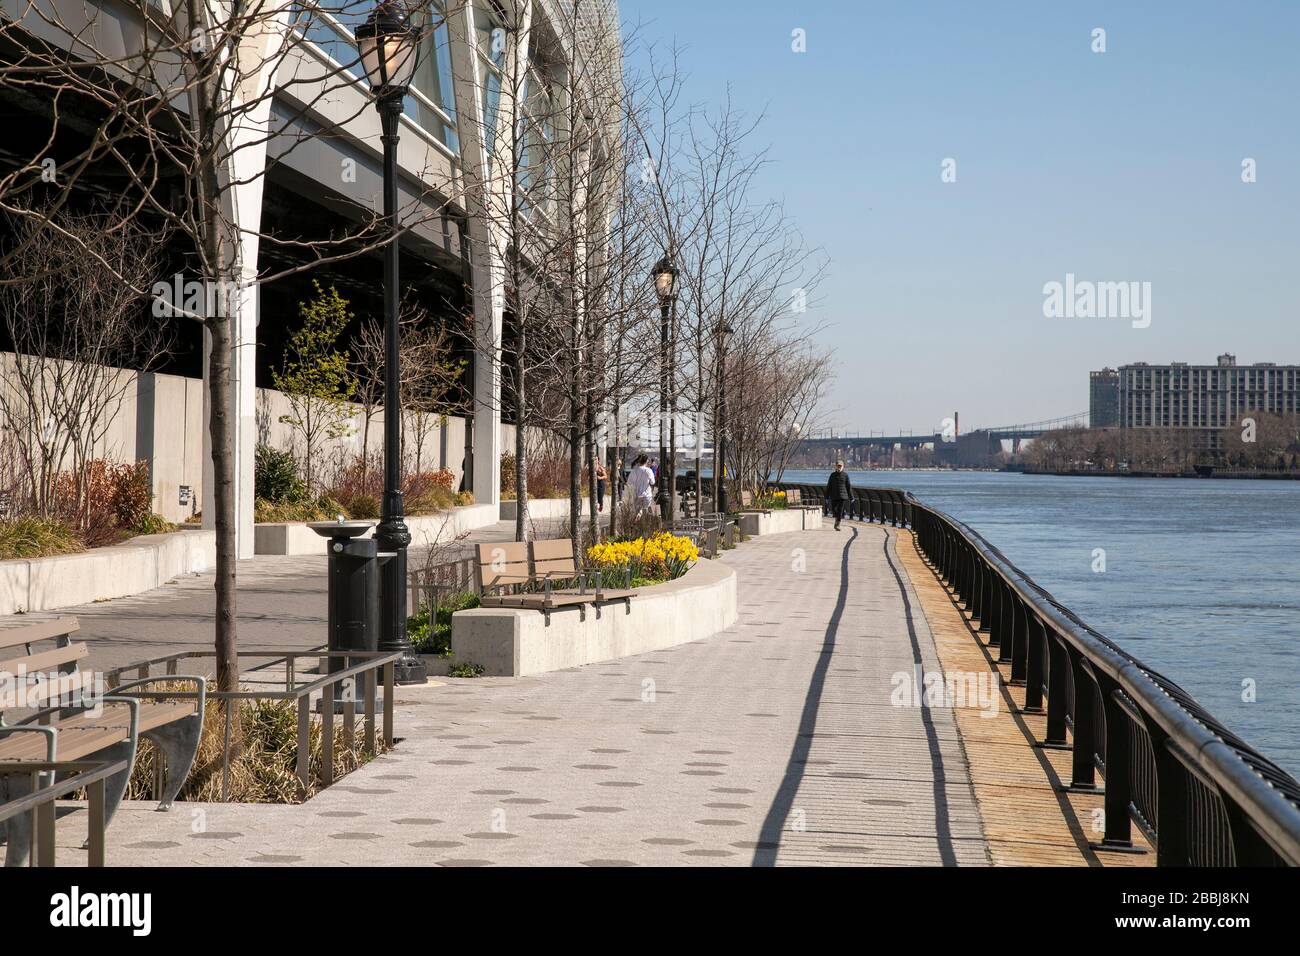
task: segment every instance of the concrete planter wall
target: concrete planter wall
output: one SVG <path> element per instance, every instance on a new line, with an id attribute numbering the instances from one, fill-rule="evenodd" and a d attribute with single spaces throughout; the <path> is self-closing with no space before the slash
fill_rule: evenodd
<path id="1" fill-rule="evenodd" d="M 193 529 L 164 534 L 135 537 L 122 544 L 70 555 L 0 561 L 0 615 L 67 607 L 136 594 L 156 588 L 183 574 L 205 571 L 215 565 L 215 532 Z"/>
<path id="2" fill-rule="evenodd" d="M 797 531 L 819 529 L 822 525 L 822 514 L 819 510 L 800 508 L 776 509 L 766 514 L 758 512 L 745 512 L 740 515 L 739 523 L 742 532 L 748 536 L 754 536 Z"/>
<path id="3" fill-rule="evenodd" d="M 732 568 L 718 561 L 701 560 L 683 578 L 639 590 L 630 603 L 618 602 L 580 612 L 577 608 L 556 609 L 548 616 L 539 611 L 503 608 L 480 608 L 456 612 L 452 619 L 452 649 L 456 661 L 480 663 L 491 676 L 526 676 L 648 652 L 705 638 L 731 626 L 737 618 L 736 574 Z"/>
<path id="4" fill-rule="evenodd" d="M 531 520 L 547 520 L 568 518 L 569 513 L 569 497 L 564 498 L 528 499 L 528 513 Z M 519 503 L 515 499 L 500 501 L 500 520 L 516 520 Z M 585 496 L 580 500 L 580 514 L 589 514 L 587 500 Z"/>
<path id="5" fill-rule="evenodd" d="M 494 524 L 499 520 L 496 505 L 470 505 L 451 509 L 449 513 L 427 516 L 409 516 L 405 519 L 412 538 L 411 547 L 418 548 L 449 540 L 464 532 Z M 286 523 L 260 523 L 255 526 L 255 554 L 291 555 L 325 554 L 324 540 L 302 522 Z M 366 535 L 373 536 L 373 530 Z"/>

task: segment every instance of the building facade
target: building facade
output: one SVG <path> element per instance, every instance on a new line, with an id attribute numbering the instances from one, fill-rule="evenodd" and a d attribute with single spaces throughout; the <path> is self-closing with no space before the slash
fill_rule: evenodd
<path id="1" fill-rule="evenodd" d="M 1122 428 L 1158 428 L 1188 431 L 1198 447 L 1217 448 L 1220 430 L 1241 427 L 1243 418 L 1259 413 L 1282 416 L 1300 415 L 1300 365 L 1257 363 L 1247 366 L 1238 365 L 1234 354 L 1222 354 L 1213 366 L 1174 362 L 1164 366 L 1139 363 L 1121 366 L 1117 371 L 1118 425 Z M 1092 373 L 1094 388 L 1102 371 Z"/>
<path id="2" fill-rule="evenodd" d="M 565 131 L 541 116 L 594 74 L 588 59 L 598 47 L 602 71 L 621 70 L 617 0 L 424 0 L 411 6 L 422 33 L 420 61 L 400 119 L 398 202 L 407 231 L 402 240 L 402 292 L 436 316 L 470 325 L 468 407 L 472 417 L 462 452 L 448 456 L 473 475 L 469 485 L 478 503 L 497 503 L 502 436 L 500 356 L 508 309 L 501 273 L 508 240 L 494 211 L 518 195 L 538 217 L 552 216 L 547 179 L 556 173 L 553 155 Z M 258 389 L 268 387 L 267 369 L 313 273 L 348 296 L 357 310 L 378 313 L 382 300 L 381 249 L 268 285 L 260 277 L 291 272 L 303 244 L 336 235 L 382 207 L 383 169 L 379 119 L 360 68 L 352 29 L 370 14 L 376 0 L 314 5 L 309 16 L 293 0 L 284 0 L 238 48 L 266 65 L 247 78 L 249 109 L 232 125 L 228 183 L 241 281 L 231 316 L 239 556 L 253 554 L 254 454 L 258 438 Z M 0 0 L 0 65 L 16 62 L 29 42 L 75 51 L 78 36 L 100 36 L 103 61 L 135 56 L 157 39 L 147 23 L 163 16 L 183 19 L 186 8 L 174 0 L 51 0 L 54 18 L 20 0 Z M 0 87 L 0 117 L 7 129 L 7 147 L 0 151 L 0 175 L 38 165 L 54 134 L 68 138 L 72 154 L 103 119 L 90 112 L 75 118 L 24 91 Z M 88 200 L 130 187 L 130 179 L 106 163 L 77 180 Z M 204 446 L 205 475 L 186 479 L 201 498 L 204 517 L 213 515 L 210 452 Z M 213 345 L 193 324 L 190 332 L 196 357 L 182 374 L 208 376 L 208 362 L 199 360 Z M 502 158 L 521 154 L 527 161 L 506 174 Z"/>
<path id="3" fill-rule="evenodd" d="M 1110 367 L 1090 372 L 1089 425 L 1094 428 L 1110 428 L 1119 426 L 1119 373 Z"/>

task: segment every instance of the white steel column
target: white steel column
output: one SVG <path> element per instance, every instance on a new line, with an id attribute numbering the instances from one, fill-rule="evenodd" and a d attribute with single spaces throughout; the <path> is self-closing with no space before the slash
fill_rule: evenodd
<path id="1" fill-rule="evenodd" d="M 492 208 L 508 208 L 511 176 L 493 168 L 492 158 L 497 145 L 484 142 L 486 130 L 485 89 L 489 69 L 478 57 L 472 4 L 467 4 L 449 17 L 449 25 L 468 226 L 467 233 L 471 248 L 475 339 L 473 458 L 473 491 L 477 504 L 496 504 L 500 501 L 501 413 L 501 386 L 500 365 L 504 302 L 504 250 L 499 230 L 493 228 Z M 532 3 L 520 0 L 514 29 L 504 33 L 507 56 L 527 56 L 527 39 Z M 505 94 L 499 99 L 494 128 L 498 137 L 514 135 L 513 107 Z"/>

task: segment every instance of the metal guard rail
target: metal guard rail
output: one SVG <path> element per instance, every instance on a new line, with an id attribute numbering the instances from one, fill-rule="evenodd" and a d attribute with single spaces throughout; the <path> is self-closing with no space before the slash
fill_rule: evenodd
<path id="1" fill-rule="evenodd" d="M 849 518 L 912 527 L 921 552 L 998 652 L 998 662 L 1011 664 L 1011 685 L 1024 687 L 1023 712 L 1048 717 L 1043 747 L 1073 750 L 1071 791 L 1104 793 L 1104 835 L 1099 850 L 1132 850 L 1131 825 L 1135 822 L 1155 847 L 1159 866 L 1257 866 L 1300 865 L 1300 783 L 1225 727 L 1179 685 L 1141 662 L 1065 607 L 970 526 L 897 489 L 857 488 L 845 511 Z M 825 506 L 824 487 L 780 482 L 776 487 L 800 489 L 805 500 Z M 1098 770 L 1105 780 L 1104 792 L 1094 781 Z"/>

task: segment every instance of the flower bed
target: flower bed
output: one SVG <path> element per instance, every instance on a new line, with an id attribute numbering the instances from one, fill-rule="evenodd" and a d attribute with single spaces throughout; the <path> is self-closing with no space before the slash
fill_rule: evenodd
<path id="1" fill-rule="evenodd" d="M 653 584 L 676 579 L 686 573 L 699 557 L 698 548 L 690 538 L 662 532 L 654 536 L 598 543 L 588 548 L 587 557 L 590 564 L 601 571 L 603 585 L 613 588 L 621 586 L 628 578 L 629 570 L 633 586 Z"/>

